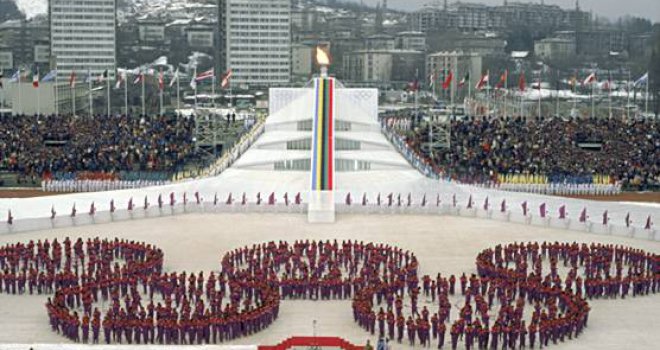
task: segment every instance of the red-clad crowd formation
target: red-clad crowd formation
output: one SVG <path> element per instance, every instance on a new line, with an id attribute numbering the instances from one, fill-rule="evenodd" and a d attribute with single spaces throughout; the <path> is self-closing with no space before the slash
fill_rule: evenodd
<path id="1" fill-rule="evenodd" d="M 625 247 L 595 244 L 541 243 L 513 244 L 485 250 L 477 256 L 477 275 L 418 277 L 418 262 L 414 254 L 393 246 L 353 241 L 324 241 L 269 242 L 232 250 L 223 256 L 219 273 L 162 272 L 164 252 L 148 244 L 124 240 L 79 239 L 74 242 L 67 238 L 63 241 L 39 241 L 0 247 L 0 292 L 12 294 L 55 294 L 46 304 L 52 329 L 75 342 L 89 343 L 168 344 L 209 344 L 228 341 L 255 333 L 270 325 L 278 317 L 280 299 L 352 299 L 354 319 L 359 325 L 373 334 L 403 342 L 443 348 L 448 331 L 448 345 L 455 349 L 462 340 L 467 349 L 490 349 L 544 346 L 577 337 L 587 325 L 589 306 L 586 299 L 628 297 L 660 292 L 660 256 Z M 461 294 L 458 317 L 452 320 L 450 296 Z M 533 311 L 525 313 L 526 304 L 533 305 Z M 422 302 L 430 299 L 437 309 Z"/>

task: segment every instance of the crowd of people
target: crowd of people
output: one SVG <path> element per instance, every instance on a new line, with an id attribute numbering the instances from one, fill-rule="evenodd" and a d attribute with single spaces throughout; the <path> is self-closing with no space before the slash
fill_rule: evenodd
<path id="1" fill-rule="evenodd" d="M 278 318 L 280 299 L 305 299 L 310 300 L 352 299 L 354 321 L 373 335 L 415 345 L 457 348 L 459 340 L 464 342 L 466 349 L 515 349 L 519 346 L 546 346 L 579 336 L 588 323 L 589 307 L 587 299 L 633 297 L 660 292 L 660 256 L 635 249 L 615 245 L 564 243 L 536 243 L 501 245 L 482 251 L 476 260 L 478 274 L 455 276 L 419 276 L 419 262 L 413 253 L 394 246 L 353 241 L 321 241 L 269 242 L 235 249 L 222 256 L 220 271 L 211 273 L 163 272 L 163 251 L 148 244 L 125 240 L 78 239 L 74 242 L 68 238 L 63 241 L 41 241 L 6 245 L 0 249 L 0 293 L 19 294 L 55 294 L 45 303 L 52 330 L 76 342 L 118 344 L 209 344 L 229 341 L 258 332 Z M 531 318 L 525 316 L 525 305 L 532 305 Z M 458 304 L 449 298 L 460 298 Z"/>
<path id="2" fill-rule="evenodd" d="M 570 182 L 572 178 L 590 178 L 594 175 L 609 176 L 613 182 L 620 182 L 625 186 L 644 190 L 660 188 L 660 121 L 653 119 L 640 119 L 596 118 L 580 119 L 570 118 L 470 117 L 450 121 L 451 131 L 451 147 L 445 150 L 436 150 L 431 154 L 421 146 L 429 140 L 429 130 L 426 124 L 413 124 L 401 121 L 401 116 L 386 121 L 390 128 L 406 134 L 408 146 L 423 157 L 425 161 L 440 173 L 458 180 L 471 183 L 497 181 L 498 176 L 516 174 L 540 175 L 555 178 L 559 177 Z"/>
<path id="3" fill-rule="evenodd" d="M 195 127 L 194 118 L 185 117 L 153 115 L 149 116 L 123 115 L 86 117 L 57 115 L 45 116 L 6 116 L 0 116 L 0 169 L 17 173 L 24 177 L 40 179 L 49 177 L 56 172 L 93 172 L 116 173 L 123 171 L 175 171 L 196 156 L 193 140 Z"/>

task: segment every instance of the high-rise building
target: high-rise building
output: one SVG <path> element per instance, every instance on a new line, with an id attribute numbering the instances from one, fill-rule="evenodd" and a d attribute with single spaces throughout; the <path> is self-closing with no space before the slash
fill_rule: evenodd
<path id="1" fill-rule="evenodd" d="M 224 0 L 226 8 L 225 19 L 226 68 L 232 70 L 232 85 L 260 86 L 265 87 L 289 84 L 291 73 L 291 14 L 292 4 L 291 0 Z"/>
<path id="2" fill-rule="evenodd" d="M 83 1 L 61 0 L 49 0 L 49 11 L 51 44 L 51 54 L 58 70 L 58 75 L 62 78 L 67 78 L 74 69 L 81 78 L 89 70 L 93 76 L 97 76 L 108 70 L 110 75 L 114 76 L 116 64 L 116 0 L 87 0 Z"/>

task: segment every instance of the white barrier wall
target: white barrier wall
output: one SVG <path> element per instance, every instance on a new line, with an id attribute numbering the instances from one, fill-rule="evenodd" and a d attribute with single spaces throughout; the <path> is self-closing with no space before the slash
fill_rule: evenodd
<path id="1" fill-rule="evenodd" d="M 660 231 L 654 228 L 648 229 L 637 226 L 616 225 L 611 223 L 604 225 L 591 221 L 581 222 L 575 218 L 560 219 L 555 217 L 543 218 L 530 212 L 525 217 L 521 210 L 507 210 L 503 213 L 498 205 L 486 210 L 482 207 L 474 205 L 470 207 L 445 203 L 427 202 L 426 206 L 419 203 L 407 204 L 405 199 L 399 206 L 396 200 L 389 206 L 386 198 L 380 205 L 356 203 L 338 203 L 335 210 L 339 214 L 386 215 L 447 215 L 508 222 L 539 227 L 546 227 L 598 235 L 610 235 L 640 239 L 660 241 Z M 100 211 L 93 215 L 79 210 L 74 217 L 70 215 L 61 215 L 54 218 L 23 219 L 14 221 L 11 225 L 6 222 L 0 223 L 0 234 L 7 234 L 30 231 L 72 227 L 142 219 L 163 217 L 193 213 L 221 214 L 242 213 L 276 213 L 303 214 L 307 212 L 307 203 L 298 204 L 281 202 L 270 204 L 264 201 L 260 204 L 252 203 L 243 204 L 237 201 L 230 204 L 220 200 L 217 204 L 210 202 L 203 202 L 199 204 L 195 202 L 179 203 L 173 205 L 165 204 L 161 207 L 154 205 L 147 207 L 136 207 L 132 210 Z"/>

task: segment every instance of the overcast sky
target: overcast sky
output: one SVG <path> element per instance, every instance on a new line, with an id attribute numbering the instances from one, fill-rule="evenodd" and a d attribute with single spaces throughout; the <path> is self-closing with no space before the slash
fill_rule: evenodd
<path id="1" fill-rule="evenodd" d="M 588 11 L 593 10 L 595 14 L 611 18 L 615 18 L 626 14 L 648 18 L 656 22 L 660 22 L 660 0 L 580 0 L 581 8 Z M 433 2 L 435 0 L 388 0 L 388 7 L 404 10 L 407 10 L 420 7 L 425 4 Z M 545 0 L 545 4 L 556 4 L 565 8 L 575 8 L 575 0 Z M 477 2 L 489 4 L 502 4 L 505 0 L 464 0 L 464 2 Z M 365 4 L 374 5 L 383 0 L 363 0 Z M 527 1 L 525 0 L 518 0 L 518 2 L 535 2 L 540 3 L 540 0 Z M 448 0 L 450 4 L 456 0 Z M 438 1 L 443 4 L 443 0 Z M 356 2 L 361 0 L 352 0 Z"/>

